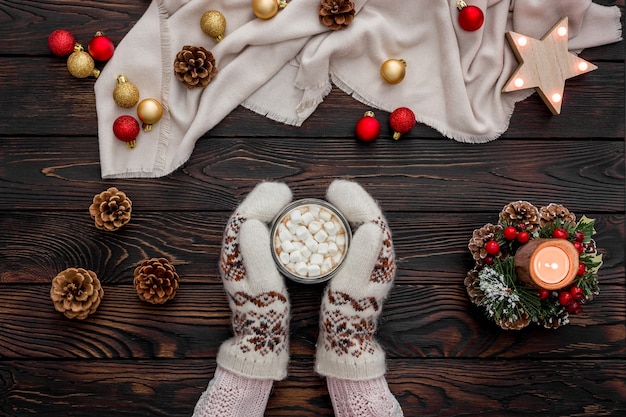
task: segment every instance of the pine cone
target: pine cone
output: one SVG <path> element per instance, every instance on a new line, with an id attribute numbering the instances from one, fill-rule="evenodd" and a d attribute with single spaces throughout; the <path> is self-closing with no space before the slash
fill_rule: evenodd
<path id="1" fill-rule="evenodd" d="M 540 207 L 540 222 L 542 227 L 547 223 L 551 223 L 557 219 L 561 219 L 563 221 L 576 222 L 576 216 L 568 210 L 565 206 L 554 203 L 550 203 L 547 207 Z"/>
<path id="2" fill-rule="evenodd" d="M 507 330 L 519 330 L 529 325 L 531 321 L 530 317 L 527 313 L 523 312 L 521 317 L 516 320 L 512 322 L 506 319 L 497 321 L 496 322 L 502 329 Z"/>
<path id="3" fill-rule="evenodd" d="M 186 45 L 182 49 L 176 56 L 174 64 L 174 69 L 176 78 L 184 83 L 188 89 L 192 89 L 195 87 L 203 88 L 207 86 L 213 78 L 217 75 L 218 71 L 215 59 L 212 53 L 204 48 Z"/>
<path id="4" fill-rule="evenodd" d="M 99 280 L 94 272 L 80 268 L 68 268 L 56 276 L 52 281 L 52 285 L 50 293 L 55 309 L 71 319 L 75 318 L 81 320 L 86 318 L 95 312 L 100 303 L 104 293 Z"/>
<path id="5" fill-rule="evenodd" d="M 112 187 L 94 196 L 93 201 L 89 208 L 90 215 L 95 222 L 95 226 L 100 230 L 114 231 L 119 229 L 130 221 L 132 209 L 132 203 L 125 193 L 120 191 L 116 187 Z"/>
<path id="6" fill-rule="evenodd" d="M 345 29 L 353 20 L 355 15 L 354 4 L 352 1 L 346 0 L 321 0 L 319 8 L 319 19 L 322 24 L 328 27 L 332 30 L 338 30 Z"/>
<path id="7" fill-rule="evenodd" d="M 179 277 L 175 270 L 174 266 L 166 259 L 162 258 L 153 258 L 148 260 L 144 260 L 134 271 L 134 285 L 138 295 L 141 300 L 154 304 L 162 304 L 174 298 L 175 294 L 179 287 L 178 281 Z"/>
<path id="8" fill-rule="evenodd" d="M 569 323 L 569 315 L 566 310 L 563 308 L 558 311 L 556 315 L 551 317 L 545 318 L 541 324 L 543 324 L 544 328 L 549 329 L 556 329 Z"/>
<path id="9" fill-rule="evenodd" d="M 495 239 L 496 233 L 502 230 L 502 226 L 489 223 L 478 229 L 474 230 L 472 237 L 469 242 L 468 247 L 477 265 L 484 265 L 484 259 L 488 254 L 484 246 L 486 242 Z"/>
<path id="10" fill-rule="evenodd" d="M 475 268 L 468 272 L 464 281 L 465 286 L 470 299 L 473 304 L 478 304 L 484 299 L 484 294 L 482 290 L 478 287 L 479 283 L 478 276 L 479 271 Z"/>
<path id="11" fill-rule="evenodd" d="M 499 216 L 500 223 L 507 223 L 516 227 L 518 223 L 523 222 L 526 226 L 526 230 L 532 233 L 538 230 L 540 226 L 540 218 L 538 209 L 533 205 L 526 201 L 519 201 L 515 202 L 512 202 L 504 206 Z"/>

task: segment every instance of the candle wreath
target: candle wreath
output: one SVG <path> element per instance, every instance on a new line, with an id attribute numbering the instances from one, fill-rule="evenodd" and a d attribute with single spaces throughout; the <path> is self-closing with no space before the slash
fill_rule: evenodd
<path id="1" fill-rule="evenodd" d="M 539 209 L 526 201 L 517 201 L 504 205 L 496 225 L 489 223 L 474 231 L 468 245 L 469 250 L 475 262 L 473 269 L 468 272 L 464 281 L 471 302 L 484 310 L 488 318 L 504 329 L 521 329 L 533 322 L 548 328 L 556 328 L 569 323 L 569 315 L 582 312 L 583 306 L 599 294 L 598 271 L 602 264 L 602 255 L 598 253 L 593 236 L 596 232 L 594 228 L 595 220 L 583 216 L 579 219 L 564 206 L 553 203 Z"/>

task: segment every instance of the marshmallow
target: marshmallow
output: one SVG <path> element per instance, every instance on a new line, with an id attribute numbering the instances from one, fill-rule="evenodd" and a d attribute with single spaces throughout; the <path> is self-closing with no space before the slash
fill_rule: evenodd
<path id="1" fill-rule="evenodd" d="M 308 229 L 311 234 L 314 234 L 318 232 L 322 228 L 322 224 L 318 221 L 313 221 L 308 224 Z"/>
<path id="2" fill-rule="evenodd" d="M 305 225 L 309 225 L 310 222 L 314 220 L 314 216 L 309 211 L 307 212 L 302 214 L 301 219 L 302 223 Z"/>
<path id="3" fill-rule="evenodd" d="M 307 239 L 310 235 L 309 230 L 304 226 L 299 226 L 296 230 L 296 235 L 298 238 L 298 239 L 302 241 Z"/>
<path id="4" fill-rule="evenodd" d="M 309 260 L 310 264 L 318 265 L 322 265 L 324 261 L 324 257 L 323 255 L 318 253 L 315 253 L 311 255 Z"/>
<path id="5" fill-rule="evenodd" d="M 331 221 L 327 221 L 329 222 L 325 222 L 323 226 L 329 236 L 332 236 L 336 235 L 337 231 L 337 227 L 335 223 Z"/>
<path id="6" fill-rule="evenodd" d="M 315 277 L 320 275 L 321 274 L 321 270 L 320 265 L 309 265 L 307 269 L 308 276 L 311 277 Z"/>
<path id="7" fill-rule="evenodd" d="M 320 243 L 325 242 L 328 237 L 328 234 L 323 230 L 319 230 L 314 236 L 315 240 Z"/>
<path id="8" fill-rule="evenodd" d="M 312 253 L 314 253 L 318 251 L 318 247 L 319 245 L 317 241 L 313 238 L 311 237 L 306 240 L 305 245 Z"/>
<path id="9" fill-rule="evenodd" d="M 300 223 L 302 219 L 301 215 L 301 211 L 297 209 L 294 209 L 290 214 L 290 219 L 294 224 L 298 224 Z"/>

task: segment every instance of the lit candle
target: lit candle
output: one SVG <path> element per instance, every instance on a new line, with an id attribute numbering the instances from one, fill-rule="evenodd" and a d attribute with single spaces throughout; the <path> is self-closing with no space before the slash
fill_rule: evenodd
<path id="1" fill-rule="evenodd" d="M 536 239 L 521 247 L 517 252 L 515 256 L 515 262 L 517 278 L 521 281 L 535 287 L 551 290 L 556 290 L 565 287 L 571 283 L 576 276 L 579 264 L 579 255 L 574 245 L 570 242 L 564 239 Z"/>

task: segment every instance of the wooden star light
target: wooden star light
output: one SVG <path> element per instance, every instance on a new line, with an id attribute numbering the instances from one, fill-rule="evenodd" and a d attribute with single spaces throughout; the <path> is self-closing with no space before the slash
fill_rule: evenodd
<path id="1" fill-rule="evenodd" d="M 595 65 L 578 57 L 568 51 L 568 18 L 564 17 L 540 40 L 535 39 L 515 32 L 507 32 L 506 37 L 520 64 L 505 85 L 502 92 L 509 92 L 531 88 L 535 89 L 553 114 L 560 114 L 565 80 L 598 69 Z"/>

